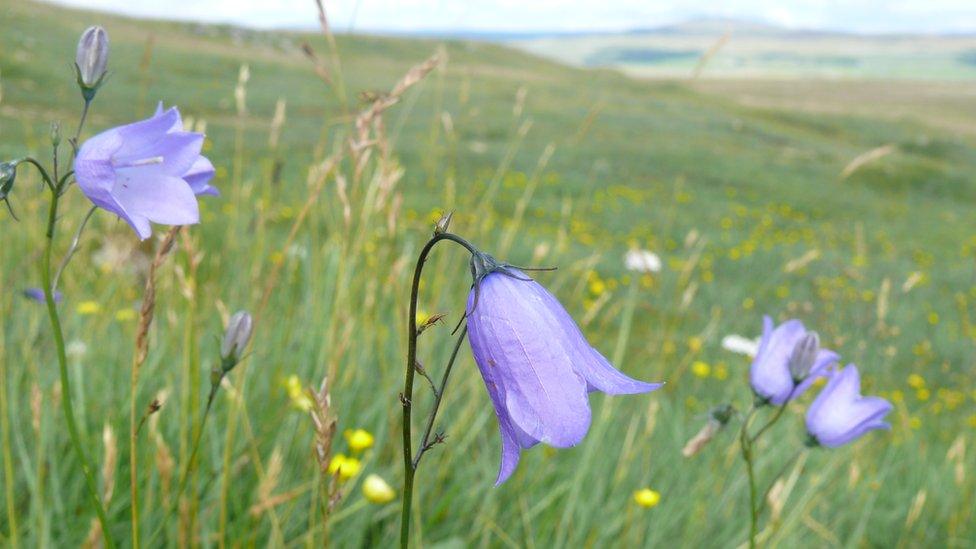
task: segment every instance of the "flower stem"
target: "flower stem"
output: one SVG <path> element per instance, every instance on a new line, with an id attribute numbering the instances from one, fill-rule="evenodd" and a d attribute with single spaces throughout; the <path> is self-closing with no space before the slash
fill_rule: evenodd
<path id="1" fill-rule="evenodd" d="M 411 510 L 414 480 L 417 464 L 414 460 L 412 448 L 411 418 L 413 387 L 416 369 L 417 333 L 416 317 L 420 283 L 424 264 L 433 247 L 442 240 L 450 240 L 464 247 L 473 255 L 477 252 L 476 248 L 459 236 L 449 233 L 440 233 L 434 235 L 420 251 L 415 269 L 410 295 L 408 325 L 408 348 L 403 391 L 400 396 L 401 404 L 403 408 L 402 424 L 404 479 L 401 514 L 400 543 L 401 548 L 406 549 L 409 545 L 410 514 Z M 435 399 L 435 410 L 428 424 L 433 425 L 433 416 L 440 401 L 450 368 L 467 328 L 465 328 L 456 346 L 450 363 L 443 379 L 442 387 Z M 417 463 L 423 451 L 422 447 L 417 456 Z M 426 445 L 430 426 L 425 437 L 424 444 Z"/>
<path id="2" fill-rule="evenodd" d="M 73 238 L 69 248 L 62 260 L 53 278 L 52 289 L 56 290 L 62 274 L 67 265 L 70 261 L 77 250 L 80 243 L 80 239 L 85 227 L 97 208 L 96 206 L 92 206 L 79 226 Z"/>
<path id="3" fill-rule="evenodd" d="M 430 442 L 430 437 L 436 417 L 441 403 L 448 379 L 461 346 L 467 333 L 467 326 L 463 326 L 457 338 L 456 342 L 440 383 L 439 389 L 435 389 L 435 397 L 432 409 L 428 418 L 423 436 L 415 458 L 412 464 L 413 468 L 416 469 L 424 453 L 439 442 L 443 438 L 435 436 L 434 442 Z"/>
<path id="4" fill-rule="evenodd" d="M 758 520 L 757 495 L 757 491 L 754 467 L 754 459 L 752 451 L 752 443 L 755 441 L 749 437 L 748 430 L 749 425 L 756 411 L 756 407 L 754 404 L 750 409 L 743 421 L 740 433 L 740 446 L 743 459 L 745 461 L 748 478 L 750 495 L 750 522 L 749 545 L 750 549 L 756 548 L 756 540 Z"/>
<path id="5" fill-rule="evenodd" d="M 148 546 L 155 547 L 155 539 L 169 522 L 179 505 L 179 501 L 193 470 L 201 441 L 203 432 L 219 387 L 219 383 L 212 385 L 203 416 L 193 442 L 190 455 L 186 467 L 181 475 L 177 490 L 174 495 L 164 519 L 150 537 Z"/>
<path id="6" fill-rule="evenodd" d="M 43 288 L 49 317 L 54 337 L 59 367 L 62 390 L 62 408 L 74 451 L 81 465 L 89 495 L 95 508 L 102 530 L 106 547 L 115 547 L 105 509 L 97 488 L 90 463 L 84 451 L 74 414 L 63 332 L 53 293 L 52 281 L 51 262 L 57 215 L 57 211 L 60 189 L 53 189 L 46 232 L 46 245 L 42 269 Z"/>

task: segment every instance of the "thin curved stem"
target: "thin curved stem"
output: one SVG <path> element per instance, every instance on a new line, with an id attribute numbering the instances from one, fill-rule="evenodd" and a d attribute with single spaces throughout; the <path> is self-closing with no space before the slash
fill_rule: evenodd
<path id="1" fill-rule="evenodd" d="M 461 330 L 455 344 L 441 380 L 439 388 L 435 389 L 435 400 L 425 428 L 417 454 L 412 463 L 413 468 L 416 469 L 424 453 L 438 443 L 442 441 L 442 437 L 436 436 L 434 442 L 430 442 L 430 436 L 443 396 L 448 380 L 457 356 L 465 337 L 467 334 L 467 326 L 464 326 Z"/>
<path id="2" fill-rule="evenodd" d="M 52 189 L 52 194 L 46 233 L 46 245 L 42 270 L 43 287 L 47 308 L 56 346 L 62 390 L 62 408 L 74 451 L 81 465 L 89 495 L 95 508 L 101 526 L 106 547 L 113 548 L 115 546 L 105 508 L 98 492 L 90 463 L 84 451 L 73 409 L 71 388 L 67 368 L 67 359 L 63 332 L 53 293 L 51 267 L 53 243 L 57 218 L 58 194 L 57 189 Z"/>
<path id="3" fill-rule="evenodd" d="M 751 437 L 750 442 L 754 443 L 770 428 L 781 418 L 786 408 L 793 397 L 798 386 L 795 384 L 793 388 L 787 396 L 784 402 L 779 407 L 772 418 L 764 425 L 760 429 L 756 434 Z"/>
<path id="4" fill-rule="evenodd" d="M 15 162 L 16 163 L 27 162 L 36 168 L 49 189 L 53 192 L 57 192 L 58 188 L 46 170 L 38 161 L 31 157 L 25 157 Z"/>
<path id="5" fill-rule="evenodd" d="M 71 142 L 73 149 L 73 153 L 77 155 L 78 146 L 77 144 L 81 134 L 83 128 L 86 121 L 90 106 L 91 102 L 91 99 L 85 99 L 83 108 L 78 127 L 76 131 L 75 135 Z"/>
<path id="6" fill-rule="evenodd" d="M 148 547 L 155 547 L 155 539 L 169 522 L 173 514 L 178 507 L 180 498 L 192 473 L 202 437 L 203 432 L 217 392 L 219 388 L 219 382 L 212 385 L 203 416 L 198 430 L 195 436 L 190 455 L 186 466 L 181 475 L 177 490 L 170 504 L 164 519 L 150 537 Z"/>
<path id="7" fill-rule="evenodd" d="M 80 241 L 81 235 L 89 220 L 97 209 L 97 206 L 92 206 L 79 226 L 73 238 L 68 250 L 62 260 L 54 276 L 52 284 L 52 290 L 56 290 L 61 276 L 63 272 L 70 260 L 77 251 Z"/>
<path id="8" fill-rule="evenodd" d="M 417 332 L 416 317 L 420 283 L 424 265 L 433 247 L 442 240 L 452 241 L 460 245 L 473 255 L 480 252 L 466 240 L 451 233 L 438 233 L 433 236 L 422 249 L 418 257 L 411 288 L 408 323 L 408 348 L 403 391 L 400 396 L 401 404 L 403 408 L 402 425 L 404 480 L 401 516 L 400 542 L 401 548 L 406 549 L 409 545 L 410 514 L 412 503 L 413 487 L 416 468 L 412 449 L 411 416 L 413 388 L 416 370 Z"/>

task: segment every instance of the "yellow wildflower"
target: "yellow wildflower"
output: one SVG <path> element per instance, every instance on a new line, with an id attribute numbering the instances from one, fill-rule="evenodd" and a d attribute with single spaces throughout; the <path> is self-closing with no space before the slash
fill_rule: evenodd
<path id="1" fill-rule="evenodd" d="M 328 472 L 334 475 L 338 475 L 340 480 L 347 480 L 355 476 L 360 472 L 362 465 L 358 459 L 353 457 L 348 457 L 342 454 L 336 454 L 332 459 L 329 465 Z"/>
<path id="2" fill-rule="evenodd" d="M 922 389 L 925 385 L 925 381 L 923 377 L 917 374 L 913 373 L 908 376 L 907 382 L 910 387 L 914 389 Z"/>
<path id="3" fill-rule="evenodd" d="M 695 361 L 692 365 L 692 373 L 696 376 L 700 378 L 705 378 L 709 376 L 711 372 L 711 367 L 706 362 L 700 361 Z"/>
<path id="4" fill-rule="evenodd" d="M 640 490 L 635 491 L 633 496 L 635 503 L 642 507 L 649 508 L 653 508 L 659 504 L 661 497 L 659 492 L 648 488 L 645 488 Z"/>
<path id="5" fill-rule="evenodd" d="M 129 321 L 135 319 L 136 315 L 135 311 L 132 309 L 120 309 L 115 314 L 115 319 L 120 322 Z"/>
<path id="6" fill-rule="evenodd" d="M 371 448 L 374 443 L 374 436 L 366 430 L 360 429 L 351 430 L 347 429 L 344 433 L 344 437 L 349 445 L 350 449 L 354 452 L 359 452 Z"/>
<path id="7" fill-rule="evenodd" d="M 78 314 L 83 315 L 92 315 L 98 313 L 100 310 L 100 304 L 95 301 L 83 301 L 77 306 L 77 310 Z"/>
<path id="8" fill-rule="evenodd" d="M 311 398 L 307 393 L 297 375 L 290 375 L 285 382 L 285 387 L 292 402 L 295 407 L 303 411 L 307 411 L 311 410 L 314 404 Z"/>
<path id="9" fill-rule="evenodd" d="M 370 474 L 363 480 L 362 490 L 364 497 L 370 502 L 376 504 L 384 504 L 388 503 L 394 499 L 396 495 L 394 491 L 384 479 L 375 474 Z"/>
<path id="10" fill-rule="evenodd" d="M 700 351 L 703 343 L 701 338 L 697 336 L 689 337 L 687 344 L 689 349 L 692 353 L 696 353 Z"/>

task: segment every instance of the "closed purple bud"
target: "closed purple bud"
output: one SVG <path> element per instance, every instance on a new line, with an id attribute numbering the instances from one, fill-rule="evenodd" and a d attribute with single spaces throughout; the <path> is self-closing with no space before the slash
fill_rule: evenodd
<path id="1" fill-rule="evenodd" d="M 812 440 L 825 447 L 837 447 L 855 440 L 869 431 L 876 429 L 890 429 L 890 425 L 883 421 L 884 416 L 891 411 L 892 405 L 883 398 L 871 396 L 861 396 L 859 374 L 855 365 L 851 364 L 845 368 L 832 373 L 827 384 L 811 405 L 806 414 L 806 422 L 807 430 Z"/>
<path id="2" fill-rule="evenodd" d="M 149 119 L 110 129 L 89 139 L 81 145 L 74 166 L 76 179 L 82 191 L 95 205 L 113 213 L 126 221 L 143 241 L 152 234 L 150 222 L 171 225 L 189 225 L 200 221 L 196 194 L 219 194 L 209 183 L 214 175 L 213 165 L 200 154 L 204 140 L 203 134 L 184 131 L 179 112 L 175 107 L 164 111 L 160 103 L 154 116 Z"/>
<path id="3" fill-rule="evenodd" d="M 807 378 L 816 361 L 817 355 L 819 351 L 819 335 L 813 331 L 809 331 L 795 346 L 789 360 L 789 369 L 793 379 L 794 383 L 798 383 Z"/>
<path id="4" fill-rule="evenodd" d="M 220 352 L 224 365 L 223 369 L 225 372 L 231 369 L 240 359 L 241 355 L 249 342 L 252 333 L 253 321 L 251 315 L 246 311 L 238 311 L 231 318 L 226 329 L 222 342 Z"/>
<path id="5" fill-rule="evenodd" d="M 757 396 L 763 401 L 779 406 L 803 394 L 816 379 L 826 375 L 830 366 L 838 360 L 839 355 L 827 349 L 819 348 L 819 338 L 812 332 L 808 332 L 799 320 L 788 320 L 774 329 L 773 320 L 765 315 L 762 339 L 750 370 L 750 383 Z M 800 374 L 804 369 L 806 374 L 798 378 L 794 374 L 794 368 Z"/>
<path id="6" fill-rule="evenodd" d="M 632 394 L 648 392 L 659 388 L 662 384 L 637 381 L 616 370 L 598 351 L 591 347 L 571 317 L 551 293 L 515 268 L 491 271 L 481 278 L 469 295 L 467 308 L 470 346 L 497 415 L 502 441 L 502 457 L 496 485 L 505 481 L 516 470 L 521 450 L 542 442 L 559 449 L 580 443 L 588 430 L 591 420 L 588 392 L 599 391 L 609 394 Z"/>
<path id="7" fill-rule="evenodd" d="M 85 90 L 95 90 L 100 84 L 107 70 L 107 64 L 109 52 L 109 40 L 106 32 L 101 26 L 92 26 L 84 31 L 78 43 L 76 55 L 76 66 L 79 85 Z"/>

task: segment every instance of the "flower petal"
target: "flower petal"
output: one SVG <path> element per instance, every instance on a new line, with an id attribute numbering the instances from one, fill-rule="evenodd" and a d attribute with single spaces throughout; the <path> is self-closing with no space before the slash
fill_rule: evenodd
<path id="1" fill-rule="evenodd" d="M 499 485 L 507 480 L 513 474 L 519 462 L 521 449 L 530 447 L 539 442 L 530 437 L 512 423 L 505 405 L 505 396 L 503 382 L 495 375 L 496 369 L 492 364 L 497 364 L 497 360 L 493 357 L 491 344 L 484 336 L 485 330 L 469 331 L 469 342 L 474 357 L 484 381 L 498 421 L 502 445 L 501 460 L 495 486 Z"/>
<path id="2" fill-rule="evenodd" d="M 189 170 L 181 177 L 188 183 L 195 194 L 205 194 L 219 196 L 219 190 L 208 184 L 215 174 L 215 170 L 212 164 L 206 157 L 198 156 L 196 160 Z"/>
<path id="3" fill-rule="evenodd" d="M 497 272 L 487 275 L 478 285 L 479 297 L 477 308 L 471 311 L 474 301 L 474 291 L 469 298 L 469 329 L 475 338 L 483 338 L 484 343 L 492 349 L 492 361 L 485 366 L 493 369 L 492 377 L 504 391 L 505 406 L 513 423 L 532 438 L 556 447 L 566 447 L 578 444 L 586 434 L 591 421 L 585 381 L 574 371 L 563 334 L 546 329 L 545 309 L 540 300 L 526 286 L 535 282 L 521 281 Z"/>
<path id="4" fill-rule="evenodd" d="M 113 131 L 117 131 L 123 143 L 120 154 L 126 157 L 133 157 L 144 158 L 155 156 L 153 152 L 157 142 L 173 128 L 179 121 L 179 111 L 173 107 L 148 119 L 117 127 Z"/>
<path id="5" fill-rule="evenodd" d="M 790 320 L 771 330 L 772 321 L 768 316 L 764 318 L 764 332 L 760 347 L 750 369 L 750 383 L 756 393 L 778 406 L 788 400 L 794 387 L 793 379 L 788 366 L 790 357 L 796 344 L 807 332 L 799 320 Z"/>
<path id="6" fill-rule="evenodd" d="M 589 390 L 598 390 L 607 394 L 634 394 L 648 392 L 660 388 L 663 384 L 643 382 L 629 377 L 618 370 L 600 353 L 590 345 L 572 318 L 558 300 L 544 287 L 534 281 L 526 283 L 531 291 L 540 298 L 547 309 L 550 329 L 561 330 L 565 341 L 570 342 L 571 363 L 575 371 L 586 380 Z"/>
<path id="7" fill-rule="evenodd" d="M 172 225 L 196 224 L 199 220 L 199 211 L 195 196 L 187 183 L 178 177 L 148 173 L 143 170 L 132 169 L 119 171 L 113 194 L 130 216 L 140 216 L 157 223 Z"/>

